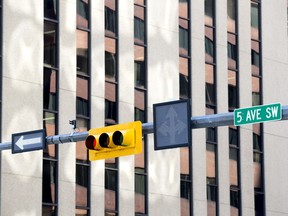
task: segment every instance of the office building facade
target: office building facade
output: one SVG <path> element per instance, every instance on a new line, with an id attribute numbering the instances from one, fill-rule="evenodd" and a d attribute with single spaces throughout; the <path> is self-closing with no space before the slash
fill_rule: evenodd
<path id="1" fill-rule="evenodd" d="M 82 132 L 101 127 L 139 120 L 143 123 L 153 122 L 153 104 L 182 99 L 191 100 L 191 117 L 233 112 L 235 109 L 273 103 L 287 104 L 288 78 L 288 0 L 271 1 L 267 0 L 160 0 L 156 1 L 140 0 L 21 0 L 0 0 L 1 26 L 0 30 L 1 88 L 0 106 L 1 114 L 1 142 L 11 142 L 11 134 L 45 128 L 45 136 Z M 230 216 L 288 215 L 288 139 L 286 131 L 288 121 L 277 121 L 239 126 L 231 125 L 192 129 L 191 145 L 187 147 L 154 151 L 153 132 L 143 136 L 143 150 L 141 154 L 90 162 L 84 141 L 46 145 L 43 150 L 14 154 L 9 150 L 1 150 L 0 215 L 80 215 L 112 215 L 127 216 L 131 215 Z"/>

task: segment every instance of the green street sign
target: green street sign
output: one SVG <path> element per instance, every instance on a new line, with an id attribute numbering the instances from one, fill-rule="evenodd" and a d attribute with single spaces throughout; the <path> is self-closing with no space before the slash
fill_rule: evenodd
<path id="1" fill-rule="evenodd" d="M 245 124 L 251 124 L 264 122 L 269 121 L 281 120 L 282 116 L 282 107 L 280 103 L 275 103 L 273 104 L 263 105 L 246 108 L 235 109 L 234 112 L 234 125 L 237 126 Z"/>

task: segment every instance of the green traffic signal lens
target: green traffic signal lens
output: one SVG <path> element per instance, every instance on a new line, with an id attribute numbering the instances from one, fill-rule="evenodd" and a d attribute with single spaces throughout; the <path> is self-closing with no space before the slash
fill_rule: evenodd
<path id="1" fill-rule="evenodd" d="M 109 135 L 106 133 L 102 133 L 99 137 L 99 143 L 101 147 L 108 147 L 110 140 Z"/>
<path id="2" fill-rule="evenodd" d="M 118 131 L 115 131 L 112 137 L 113 143 L 116 145 L 122 145 L 123 141 L 123 136 L 122 132 Z"/>

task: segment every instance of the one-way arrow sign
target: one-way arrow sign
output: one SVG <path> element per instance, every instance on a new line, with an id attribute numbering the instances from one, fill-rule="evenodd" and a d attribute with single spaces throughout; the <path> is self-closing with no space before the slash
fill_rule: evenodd
<path id="1" fill-rule="evenodd" d="M 25 132 L 14 134 L 12 134 L 12 154 L 25 152 L 29 151 L 40 150 L 44 148 L 45 138 L 45 132 L 42 128 L 42 130 L 37 130 L 33 131 Z"/>

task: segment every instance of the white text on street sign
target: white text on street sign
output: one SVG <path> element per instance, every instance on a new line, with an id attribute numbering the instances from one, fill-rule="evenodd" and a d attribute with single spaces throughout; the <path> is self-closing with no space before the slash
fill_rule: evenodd
<path id="1" fill-rule="evenodd" d="M 245 124 L 251 124 L 265 122 L 270 121 L 281 120 L 282 116 L 282 108 L 280 103 L 275 103 L 273 104 L 263 105 L 237 109 L 234 110 L 234 125 L 237 126 Z"/>

